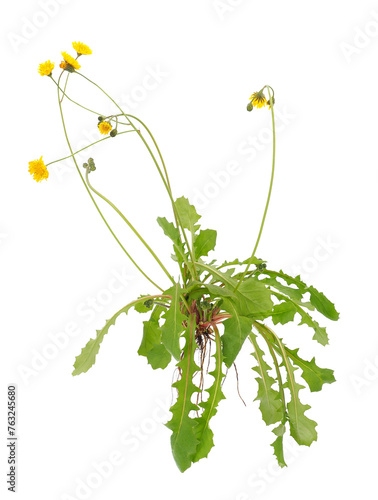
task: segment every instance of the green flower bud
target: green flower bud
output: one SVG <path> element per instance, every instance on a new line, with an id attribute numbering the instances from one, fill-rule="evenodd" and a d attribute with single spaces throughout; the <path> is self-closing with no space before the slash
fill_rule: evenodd
<path id="1" fill-rule="evenodd" d="M 252 102 L 249 102 L 246 108 L 249 112 L 253 110 L 253 107 Z"/>
<path id="2" fill-rule="evenodd" d="M 98 119 L 99 123 L 103 122 L 105 119 L 105 117 L 101 115 L 97 117 L 99 118 Z"/>
<path id="3" fill-rule="evenodd" d="M 109 135 L 112 137 L 115 137 L 116 136 L 118 132 L 117 129 L 113 129 L 111 130 Z"/>

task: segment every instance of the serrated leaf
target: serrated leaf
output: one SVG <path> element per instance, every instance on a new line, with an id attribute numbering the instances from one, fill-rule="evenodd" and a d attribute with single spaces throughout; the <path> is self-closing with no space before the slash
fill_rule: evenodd
<path id="1" fill-rule="evenodd" d="M 181 311 L 180 296 L 183 292 L 179 284 L 177 284 L 165 292 L 165 293 L 172 296 L 171 304 L 169 309 L 164 315 L 165 322 L 162 327 L 162 335 L 161 339 L 163 344 L 176 360 L 180 360 L 181 348 L 180 350 L 179 338 L 181 334 L 185 329 L 183 322 L 188 319 Z"/>
<path id="2" fill-rule="evenodd" d="M 196 419 L 198 423 L 196 430 L 196 435 L 199 442 L 197 448 L 193 461 L 194 462 L 206 457 L 214 445 L 213 438 L 213 433 L 209 426 L 210 419 L 217 413 L 217 407 L 220 401 L 225 398 L 221 388 L 222 380 L 225 376 L 222 371 L 223 357 L 219 335 L 216 331 L 216 351 L 213 356 L 215 359 L 215 369 L 209 374 L 214 377 L 214 381 L 210 388 L 205 390 L 208 392 L 209 396 L 206 402 L 199 403 L 204 410 L 200 417 Z"/>
<path id="3" fill-rule="evenodd" d="M 278 272 L 267 270 L 262 271 L 262 273 L 267 275 L 272 279 L 263 279 L 264 282 L 274 287 L 291 298 L 299 301 L 307 291 L 310 295 L 310 302 L 319 312 L 329 319 L 336 321 L 339 317 L 339 313 L 337 312 L 333 303 L 325 297 L 325 295 L 317 290 L 312 286 L 308 286 L 301 280 L 299 275 L 294 278 L 286 274 L 282 271 Z M 277 280 L 278 277 L 286 281 L 287 284 L 296 286 L 298 288 L 295 289 L 281 285 Z"/>
<path id="4" fill-rule="evenodd" d="M 275 456 L 280 467 L 287 467 L 287 465 L 284 459 L 283 442 L 283 437 L 286 430 L 285 424 L 281 423 L 274 430 L 273 428 L 273 433 L 277 436 L 276 440 L 273 442 L 271 446 L 273 447 Z"/>
<path id="5" fill-rule="evenodd" d="M 198 442 L 196 434 L 197 421 L 189 416 L 191 411 L 198 411 L 198 406 L 191 402 L 192 395 L 200 390 L 194 384 L 192 380 L 194 375 L 199 369 L 194 360 L 194 354 L 196 346 L 195 339 L 195 318 L 192 314 L 188 320 L 188 326 L 184 332 L 185 344 L 183 351 L 183 357 L 177 364 L 181 372 L 181 376 L 179 380 L 172 385 L 178 390 L 178 397 L 176 403 L 171 407 L 172 419 L 165 425 L 172 431 L 171 442 L 173 456 L 180 471 L 183 472 L 190 467 L 197 450 Z"/>
<path id="6" fill-rule="evenodd" d="M 165 235 L 169 237 L 172 240 L 174 248 L 176 258 L 175 260 L 180 263 L 182 263 L 186 260 L 185 253 L 185 248 L 181 240 L 179 230 L 175 227 L 173 223 L 168 222 L 166 218 L 157 217 L 157 222 L 163 230 Z"/>
<path id="7" fill-rule="evenodd" d="M 207 256 L 210 251 L 214 250 L 216 245 L 217 231 L 210 229 L 201 230 L 194 240 L 194 255 L 196 259 L 197 259 L 203 256 Z"/>
<path id="8" fill-rule="evenodd" d="M 301 321 L 298 325 L 303 325 L 305 324 L 311 328 L 315 331 L 315 333 L 312 338 L 324 346 L 328 344 L 328 336 L 325 327 L 320 327 L 320 325 L 302 308 L 300 304 L 294 301 L 283 295 L 276 292 L 273 292 L 274 295 L 281 300 L 291 303 L 296 310 L 301 316 Z"/>
<path id="9" fill-rule="evenodd" d="M 117 312 L 108 320 L 107 319 L 105 326 L 101 330 L 97 330 L 97 334 L 95 338 L 90 340 L 82 350 L 79 356 L 77 356 L 74 365 L 74 370 L 72 375 L 76 376 L 82 373 L 86 373 L 94 364 L 102 342 L 105 335 L 108 333 L 110 326 L 114 325 L 116 320 L 120 314 L 124 313 L 127 314 L 130 309 L 144 300 L 144 297 L 143 297 L 126 305 Z M 158 296 L 149 296 L 150 299 Z"/>
<path id="10" fill-rule="evenodd" d="M 235 360 L 247 336 L 251 333 L 253 320 L 252 318 L 248 318 L 240 315 L 233 302 L 226 298 L 222 302 L 222 308 L 233 316 L 225 321 L 224 322 L 224 333 L 222 336 L 222 340 L 224 360 L 225 365 L 230 368 Z"/>
<path id="11" fill-rule="evenodd" d="M 279 392 L 272 388 L 276 381 L 275 379 L 270 376 L 268 372 L 271 368 L 264 359 L 264 353 L 258 344 L 256 335 L 252 332 L 249 335 L 255 351 L 252 355 L 254 356 L 259 366 L 252 368 L 260 375 L 256 379 L 258 383 L 258 393 L 255 399 L 260 401 L 260 409 L 264 422 L 268 425 L 273 424 L 283 419 L 284 412 L 282 400 L 281 401 Z"/>
<path id="12" fill-rule="evenodd" d="M 308 418 L 305 414 L 306 411 L 311 408 L 310 405 L 302 404 L 299 397 L 299 391 L 305 387 L 295 381 L 294 371 L 298 369 L 294 367 L 289 359 L 284 352 L 284 348 L 282 346 L 283 356 L 283 365 L 285 366 L 287 374 L 287 382 L 284 386 L 289 388 L 291 395 L 291 399 L 287 404 L 288 417 L 290 428 L 290 433 L 297 443 L 301 445 L 310 446 L 312 442 L 317 440 L 317 433 L 315 429 L 317 425 L 316 422 Z"/>
<path id="13" fill-rule="evenodd" d="M 319 392 L 322 388 L 323 384 L 327 383 L 329 384 L 335 382 L 334 371 L 330 369 L 322 368 L 318 367 L 315 362 L 314 356 L 311 361 L 307 361 L 302 359 L 298 354 L 299 349 L 291 350 L 285 346 L 285 349 L 294 364 L 299 367 L 302 371 L 302 377 L 307 383 L 309 387 L 312 392 Z"/>
<path id="14" fill-rule="evenodd" d="M 188 229 L 193 235 L 198 230 L 200 226 L 195 224 L 202 217 L 197 214 L 195 207 L 189 203 L 188 199 L 184 197 L 180 197 L 175 202 L 175 206 L 179 215 L 180 220 L 184 228 Z"/>

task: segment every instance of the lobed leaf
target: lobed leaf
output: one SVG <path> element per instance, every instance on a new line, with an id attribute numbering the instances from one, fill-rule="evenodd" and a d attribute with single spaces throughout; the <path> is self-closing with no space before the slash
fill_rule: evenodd
<path id="1" fill-rule="evenodd" d="M 197 448 L 193 461 L 194 462 L 206 457 L 214 445 L 213 438 L 213 433 L 209 426 L 210 419 L 217 413 L 217 407 L 220 401 L 225 398 L 221 388 L 222 380 L 225 376 L 222 371 L 223 358 L 219 334 L 216 330 L 215 334 L 216 338 L 216 351 L 213 356 L 215 359 L 215 369 L 210 374 L 215 378 L 212 386 L 205 391 L 208 392 L 209 396 L 206 402 L 199 403 L 204 410 L 200 417 L 196 419 L 198 424 L 196 428 L 196 436 L 199 442 Z"/>
<path id="2" fill-rule="evenodd" d="M 114 325 L 116 320 L 120 314 L 124 313 L 127 314 L 130 309 L 146 300 L 146 298 L 142 297 L 128 304 L 113 315 L 110 319 L 106 321 L 105 326 L 100 330 L 96 330 L 97 334 L 94 339 L 90 339 L 79 355 L 76 358 L 72 375 L 76 376 L 82 373 L 86 373 L 94 364 L 102 342 L 105 335 L 108 333 L 110 326 Z M 157 296 L 148 296 L 148 298 L 153 298 Z"/>
<path id="3" fill-rule="evenodd" d="M 276 381 L 276 380 L 270 376 L 268 372 L 271 368 L 264 359 L 264 353 L 258 344 L 256 335 L 252 332 L 249 335 L 255 351 L 252 355 L 254 356 L 259 366 L 252 368 L 260 375 L 256 379 L 258 383 L 258 393 L 255 399 L 260 401 L 260 409 L 264 422 L 268 425 L 273 424 L 283 419 L 284 411 L 283 404 L 279 392 L 272 388 Z"/>

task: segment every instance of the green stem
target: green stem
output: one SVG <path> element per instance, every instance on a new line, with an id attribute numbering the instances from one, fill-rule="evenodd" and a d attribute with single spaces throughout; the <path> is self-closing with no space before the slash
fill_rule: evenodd
<path id="1" fill-rule="evenodd" d="M 171 201 L 173 210 L 179 224 L 191 257 L 192 262 L 194 262 L 194 258 L 193 251 L 189 244 L 179 215 L 176 209 L 172 193 L 169 185 L 165 178 L 159 165 L 148 144 L 142 135 L 139 133 L 140 137 L 150 154 L 153 160 L 161 178 L 169 196 Z M 97 84 L 81 73 L 76 73 L 95 86 L 107 96 L 120 111 L 124 117 L 128 120 L 133 129 L 137 131 L 136 127 L 134 125 L 130 120 L 128 116 L 124 113 L 122 109 L 114 99 L 104 90 Z M 193 263 L 194 278 L 198 279 L 196 268 Z M 151 136 L 153 135 L 149 132 Z"/>
<path id="2" fill-rule="evenodd" d="M 89 179 L 89 166 L 86 169 L 86 181 L 90 189 L 98 196 L 110 205 L 118 214 L 143 244 L 155 259 L 161 268 L 173 284 L 175 284 L 175 282 L 165 267 L 152 249 L 140 234 L 130 222 L 124 215 L 112 202 L 99 192 L 90 184 Z"/>
<path id="3" fill-rule="evenodd" d="M 88 193 L 98 212 L 113 236 L 124 252 L 134 265 L 148 281 L 160 290 L 165 291 L 153 281 L 138 265 L 131 256 L 126 250 L 121 243 L 109 225 L 95 201 L 81 173 L 72 149 L 71 143 L 70 143 L 67 132 L 64 118 L 63 114 L 62 105 L 60 99 L 60 89 L 59 84 L 61 76 L 60 74 L 57 86 L 59 108 L 63 127 L 66 140 L 75 164 L 76 168 L 85 187 Z"/>
<path id="4" fill-rule="evenodd" d="M 46 167 L 50 165 L 64 160 L 72 157 L 76 155 L 82 151 L 100 142 L 110 139 L 112 139 L 113 138 L 109 136 L 104 138 L 103 138 L 88 145 L 72 154 L 57 160 L 55 160 L 47 164 L 46 163 Z M 127 131 L 120 132 L 116 135 L 118 136 L 125 133 L 134 132 L 134 130 L 129 130 Z"/>
<path id="5" fill-rule="evenodd" d="M 242 282 L 250 267 L 252 263 L 256 253 L 257 249 L 263 230 L 266 217 L 267 214 L 271 196 L 273 184 L 275 169 L 276 138 L 275 129 L 274 106 L 269 86 L 266 86 L 269 95 L 271 111 L 272 121 L 273 141 L 273 145 L 272 166 L 270 183 L 269 188 L 268 195 L 263 216 L 258 235 L 253 251 L 248 264 L 242 276 L 235 289 L 235 292 Z"/>

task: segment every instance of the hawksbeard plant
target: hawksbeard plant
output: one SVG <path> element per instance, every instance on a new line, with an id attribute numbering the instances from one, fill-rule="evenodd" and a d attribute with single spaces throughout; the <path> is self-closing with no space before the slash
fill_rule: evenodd
<path id="1" fill-rule="evenodd" d="M 274 90 L 268 85 L 251 95 L 247 110 L 269 106 L 272 121 L 273 137 L 273 155 L 270 185 L 258 236 L 250 256 L 246 260 L 233 259 L 220 263 L 214 259 L 209 261 L 208 254 L 215 249 L 217 234 L 215 230 L 201 228 L 195 207 L 184 196 L 175 200 L 164 160 L 152 133 L 140 119 L 125 112 L 102 88 L 80 72 L 79 57 L 93 53 L 88 46 L 79 42 L 73 42 L 76 58 L 64 52 L 57 81 L 53 77 L 54 64 L 49 60 L 39 66 L 39 73 L 50 78 L 57 88 L 57 98 L 65 136 L 70 153 L 67 157 L 44 164 L 42 157 L 29 163 L 29 172 L 38 183 L 49 178 L 47 166 L 70 157 L 89 196 L 110 232 L 128 258 L 153 287 L 152 294 L 141 296 L 117 311 L 85 346 L 75 360 L 73 375 L 85 374 L 94 364 L 102 341 L 119 316 L 132 309 L 149 317 L 143 323 L 143 332 L 138 354 L 145 357 L 153 369 L 164 369 L 176 362 L 176 400 L 171 408 L 172 418 L 166 425 L 172 431 L 171 440 L 172 452 L 178 468 L 183 472 L 194 463 L 207 456 L 214 445 L 210 424 L 224 395 L 222 388 L 228 369 L 232 368 L 245 341 L 251 351 L 258 388 L 256 396 L 264 422 L 272 428 L 274 436 L 273 449 L 279 465 L 286 466 L 283 448 L 284 435 L 287 429 L 298 444 L 308 446 L 317 439 L 316 423 L 305 414 L 310 407 L 300 400 L 300 391 L 306 384 L 312 392 L 321 391 L 323 384 L 335 382 L 332 370 L 318 367 L 314 358 L 309 361 L 299 355 L 299 349 L 290 349 L 275 330 L 275 326 L 300 319 L 299 325 L 306 325 L 314 331 L 313 339 L 324 346 L 329 342 L 326 330 L 311 316 L 314 310 L 331 320 L 337 320 L 339 316 L 334 306 L 321 292 L 303 282 L 299 276 L 293 277 L 283 272 L 270 269 L 266 262 L 256 257 L 271 197 L 275 167 L 275 149 Z M 79 168 L 75 155 L 84 149 L 106 140 L 119 140 L 120 135 L 135 132 L 148 151 L 172 205 L 173 216 L 171 221 L 159 216 L 156 221 L 173 245 L 172 257 L 178 267 L 179 280 L 173 278 L 152 248 L 122 212 L 91 184 L 96 167 L 92 157 Z M 140 240 L 166 275 L 168 285 L 160 286 L 147 274 L 126 249 L 110 226 L 97 203 L 97 198 L 111 206 Z M 68 137 L 63 110 L 63 98 L 97 116 L 100 139 L 74 153 Z M 82 78 L 105 94 L 113 102 L 115 113 L 107 116 L 81 105 L 67 94 L 67 84 L 69 77 Z"/>

